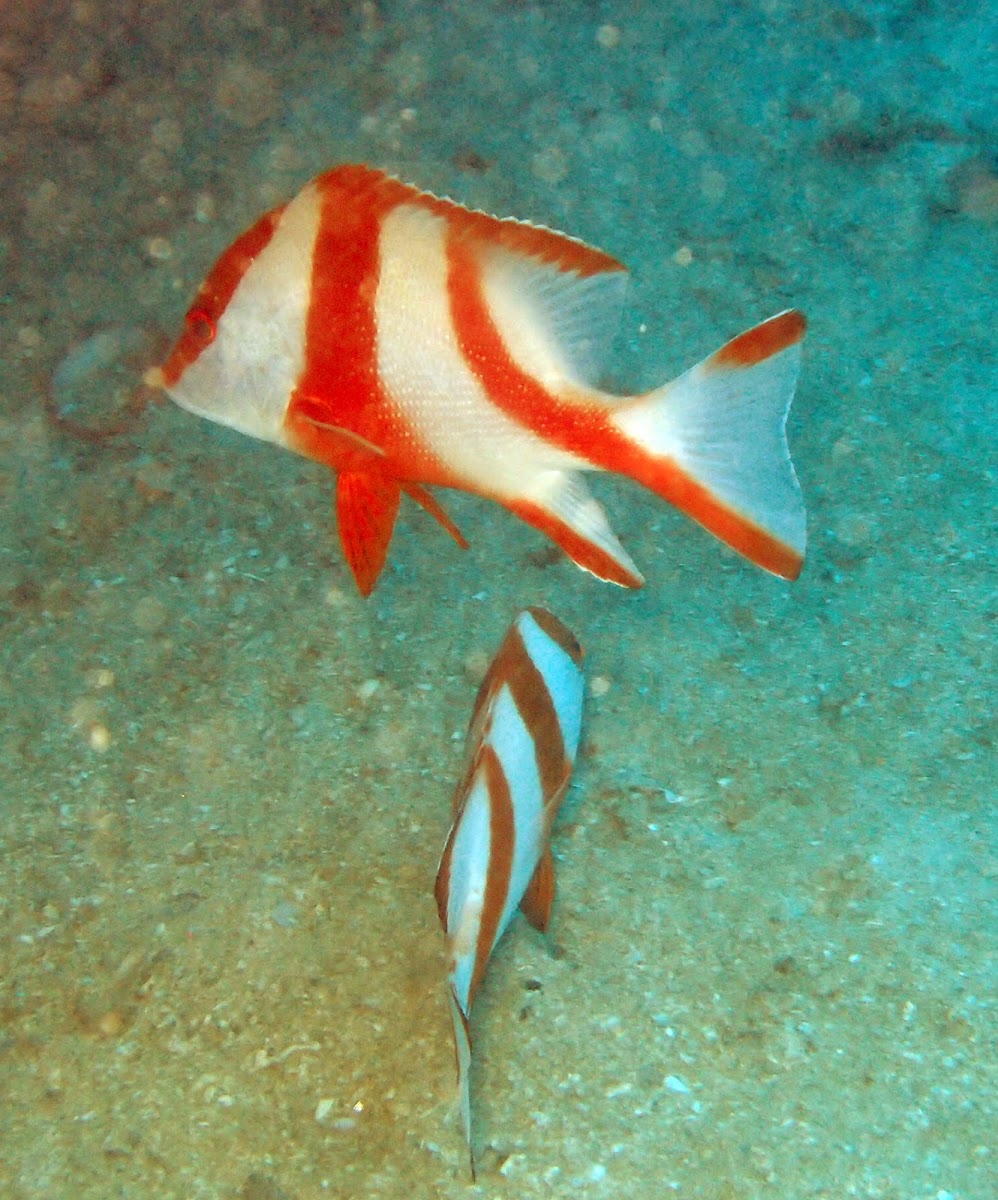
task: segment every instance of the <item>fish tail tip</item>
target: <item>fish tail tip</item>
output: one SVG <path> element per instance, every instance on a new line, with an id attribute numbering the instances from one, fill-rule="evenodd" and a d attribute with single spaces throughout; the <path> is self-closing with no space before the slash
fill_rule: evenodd
<path id="1" fill-rule="evenodd" d="M 732 339 L 705 362 L 705 368 L 724 369 L 753 367 L 798 343 L 803 339 L 807 328 L 807 323 L 803 313 L 796 309 L 787 309 L 761 322 Z"/>

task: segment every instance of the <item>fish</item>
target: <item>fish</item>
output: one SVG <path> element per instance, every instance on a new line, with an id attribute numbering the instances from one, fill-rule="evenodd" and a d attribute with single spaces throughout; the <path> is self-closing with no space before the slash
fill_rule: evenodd
<path id="1" fill-rule="evenodd" d="M 436 875 L 435 894 L 439 917 L 446 935 L 448 959 L 447 991 L 454 1033 L 460 1115 L 474 1179 L 476 1170 L 472 1138 L 470 1083 L 471 1049 L 470 1012 L 491 955 L 519 908 L 533 926 L 544 933 L 548 926 L 556 888 L 549 839 L 552 825 L 569 785 L 580 738 L 583 696 L 582 647 L 566 626 L 548 610 L 535 606 L 522 611 L 510 626 L 479 688 L 467 731 L 465 767 L 453 794 L 453 819 Z"/>
<path id="2" fill-rule="evenodd" d="M 611 472 L 628 477 L 681 510 L 747 559 L 781 578 L 796 579 L 805 554 L 805 511 L 784 428 L 797 381 L 806 322 L 799 310 L 785 310 L 744 332 L 666 385 L 632 397 L 609 394 L 598 385 L 624 300 L 627 270 L 609 254 L 547 227 L 467 209 L 363 164 L 344 164 L 319 175 L 288 202 L 264 214 L 222 254 L 202 284 L 186 315 L 183 331 L 163 363 L 144 378 L 193 413 L 325 464 L 336 473 L 335 506 L 343 554 L 361 594 L 369 596 L 385 564 L 403 493 L 431 514 L 462 548 L 468 543 L 430 488 L 459 489 L 496 502 L 552 540 L 583 570 L 626 588 L 645 582 L 582 478 L 584 471 Z"/>

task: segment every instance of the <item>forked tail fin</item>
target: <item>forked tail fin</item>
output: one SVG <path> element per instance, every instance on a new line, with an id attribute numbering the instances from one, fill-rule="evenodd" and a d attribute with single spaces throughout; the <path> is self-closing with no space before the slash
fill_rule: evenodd
<path id="1" fill-rule="evenodd" d="M 628 472 L 757 565 L 789 580 L 800 575 L 806 544 L 805 509 L 786 440 L 785 425 L 798 374 L 806 321 L 800 312 L 789 309 L 748 330 L 673 381 L 616 409 L 613 422 L 645 453 L 636 470 L 632 464 Z"/>

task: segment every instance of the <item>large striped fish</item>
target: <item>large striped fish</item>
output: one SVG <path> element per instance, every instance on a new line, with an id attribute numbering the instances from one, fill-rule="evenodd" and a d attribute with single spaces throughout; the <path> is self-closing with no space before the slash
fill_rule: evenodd
<path id="1" fill-rule="evenodd" d="M 568 787 L 580 735 L 583 688 L 580 645 L 566 627 L 547 610 L 531 607 L 520 614 L 508 631 L 479 689 L 468 730 L 466 767 L 454 793 L 454 817 L 437 873 L 435 893 L 440 919 L 446 933 L 449 957 L 448 994 L 454 1028 L 461 1116 L 474 1177 L 469 1078 L 471 1056 L 470 1009 L 492 951 L 520 906 L 529 921 L 542 932 L 547 927 L 554 895 L 554 873 L 548 839 L 556 813 Z"/>
<path id="2" fill-rule="evenodd" d="M 799 575 L 805 547 L 804 509 L 786 443 L 785 422 L 795 385 L 805 321 L 798 311 L 786 311 L 741 334 L 671 383 L 634 398 L 608 395 L 596 386 L 622 302 L 626 270 L 608 254 L 545 228 L 475 212 L 415 189 L 364 165 L 343 165 L 316 178 L 288 203 L 264 215 L 219 258 L 187 314 L 185 329 L 163 366 L 146 375 L 194 413 L 317 459 L 337 472 L 336 507 L 343 551 L 362 594 L 370 593 L 384 564 L 403 491 L 430 512 L 461 545 L 466 544 L 426 485 L 463 489 L 496 501 L 555 541 L 579 566 L 605 580 L 634 588 L 644 581 L 579 476 L 586 469 L 624 473 L 675 505 L 753 562 L 787 579 Z"/>

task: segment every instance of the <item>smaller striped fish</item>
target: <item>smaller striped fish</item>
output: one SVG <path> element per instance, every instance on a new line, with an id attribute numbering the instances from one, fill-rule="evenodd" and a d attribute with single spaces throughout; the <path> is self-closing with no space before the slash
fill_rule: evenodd
<path id="1" fill-rule="evenodd" d="M 554 895 L 553 865 L 548 841 L 551 827 L 569 784 L 580 735 L 583 688 L 581 646 L 567 628 L 547 610 L 534 607 L 521 612 L 508 631 L 480 687 L 469 724 L 466 767 L 454 793 L 453 820 L 437 873 L 435 893 L 440 919 L 447 936 L 449 959 L 448 993 L 454 1028 L 461 1116 L 474 1179 L 475 1167 L 471 1135 L 469 1070 L 471 1061 L 470 1010 L 492 951 L 520 906 L 528 920 L 542 932 L 547 928 Z"/>

